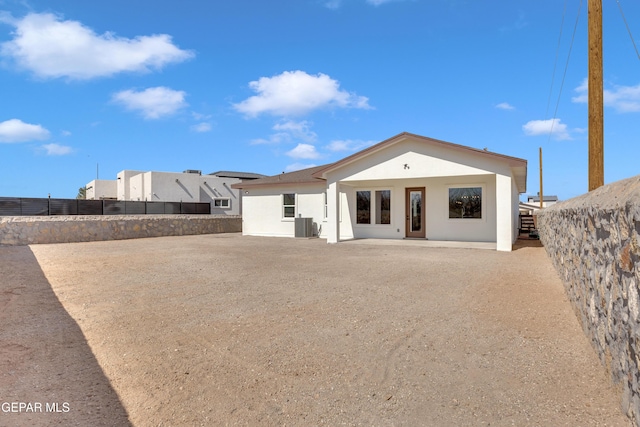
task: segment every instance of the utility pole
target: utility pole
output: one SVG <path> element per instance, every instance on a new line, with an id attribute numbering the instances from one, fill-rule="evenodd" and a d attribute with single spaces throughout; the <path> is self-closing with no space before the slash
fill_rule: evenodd
<path id="1" fill-rule="evenodd" d="M 540 209 L 543 209 L 543 172 L 542 153 L 542 149 L 540 146 L 539 151 L 539 158 L 540 178 L 540 188 L 539 195 Z"/>
<path id="2" fill-rule="evenodd" d="M 604 185 L 604 134 L 603 95 L 603 63 L 602 40 L 602 0 L 588 0 L 588 39 L 589 48 L 588 71 L 588 124 L 589 146 L 589 192 Z"/>

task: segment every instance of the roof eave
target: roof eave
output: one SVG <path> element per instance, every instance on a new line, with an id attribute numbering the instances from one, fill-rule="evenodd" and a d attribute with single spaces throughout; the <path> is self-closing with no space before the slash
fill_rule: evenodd
<path id="1" fill-rule="evenodd" d="M 327 173 L 352 163 L 362 158 L 370 155 L 378 151 L 382 150 L 388 146 L 396 144 L 404 140 L 408 137 L 413 137 L 419 139 L 424 140 L 453 149 L 464 151 L 469 151 L 507 161 L 508 165 L 513 168 L 521 167 L 525 168 L 525 174 L 526 176 L 527 160 L 475 148 L 423 136 L 406 132 L 403 132 L 397 135 L 358 152 L 351 155 L 343 159 L 331 164 L 315 173 L 311 176 L 318 178 L 327 179 Z"/>
<path id="2" fill-rule="evenodd" d="M 286 186 L 304 186 L 317 185 L 324 184 L 324 180 L 320 179 L 313 181 L 289 182 L 285 181 L 279 182 L 275 181 L 275 182 L 260 183 L 244 182 L 238 183 L 231 185 L 231 188 L 236 189 L 259 188 L 275 187 Z"/>

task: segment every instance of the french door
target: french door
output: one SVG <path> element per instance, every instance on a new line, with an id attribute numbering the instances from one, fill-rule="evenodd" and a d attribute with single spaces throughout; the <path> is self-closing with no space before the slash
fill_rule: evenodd
<path id="1" fill-rule="evenodd" d="M 407 238 L 426 238 L 425 221 L 425 210 L 424 206 L 425 192 L 424 186 L 419 188 L 406 188 L 406 193 L 405 197 L 406 203 L 406 221 L 405 234 Z"/>

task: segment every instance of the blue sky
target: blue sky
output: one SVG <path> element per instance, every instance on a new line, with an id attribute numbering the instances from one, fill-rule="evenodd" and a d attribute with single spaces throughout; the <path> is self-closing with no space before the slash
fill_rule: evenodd
<path id="1" fill-rule="evenodd" d="M 201 170 L 205 173 L 228 170 L 273 174 L 331 162 L 405 131 L 529 160 L 528 194 L 539 192 L 538 147 L 544 148 L 544 192 L 565 199 L 587 192 L 587 110 L 584 85 L 587 74 L 587 2 L 550 0 L 504 0 L 488 2 L 469 0 L 244 0 L 222 1 L 116 0 L 97 2 L 70 0 L 0 0 L 0 196 L 75 198 L 79 187 L 96 178 L 113 179 L 123 169 L 166 171 Z M 640 174 L 636 152 L 640 125 L 640 62 L 615 0 L 604 1 L 605 121 L 605 183 Z M 640 45 L 640 3 L 629 0 L 619 0 L 636 43 Z M 570 40 L 581 9 L 572 49 Z M 570 61 L 560 89 L 570 49 Z"/>

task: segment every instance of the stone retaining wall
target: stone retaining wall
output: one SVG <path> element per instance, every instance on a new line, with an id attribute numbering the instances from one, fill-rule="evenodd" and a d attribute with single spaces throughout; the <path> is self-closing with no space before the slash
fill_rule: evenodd
<path id="1" fill-rule="evenodd" d="M 565 286 L 566 292 L 583 327 L 601 361 L 622 393 L 622 408 L 636 425 L 640 425 L 640 303 L 639 296 L 640 274 L 640 175 L 599 188 L 587 194 L 545 209 L 538 214 L 540 237 Z"/>
<path id="2" fill-rule="evenodd" d="M 151 237 L 189 235 L 240 232 L 242 228 L 241 216 L 193 215 L 123 215 L 121 216 L 57 216 L 35 217 L 0 217 L 0 245 L 22 245 L 48 243 L 63 243 L 127 239 Z"/>

